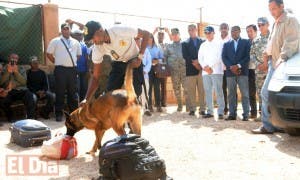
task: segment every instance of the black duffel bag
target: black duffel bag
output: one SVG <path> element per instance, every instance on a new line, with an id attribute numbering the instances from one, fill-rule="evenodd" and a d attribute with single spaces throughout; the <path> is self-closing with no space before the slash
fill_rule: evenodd
<path id="1" fill-rule="evenodd" d="M 101 147 L 99 157 L 100 175 L 99 179 L 106 180 L 118 180 L 116 179 L 125 180 L 168 180 L 172 179 L 166 175 L 166 169 L 165 162 L 157 154 L 154 148 L 150 145 L 148 140 L 142 138 L 138 135 L 132 134 L 126 134 L 128 135 L 120 136 L 107 142 Z"/>

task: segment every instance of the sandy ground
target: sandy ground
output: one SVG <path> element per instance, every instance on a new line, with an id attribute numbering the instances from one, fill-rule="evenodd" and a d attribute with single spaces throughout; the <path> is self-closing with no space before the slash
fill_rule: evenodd
<path id="1" fill-rule="evenodd" d="M 262 135 L 251 135 L 250 130 L 259 126 L 259 122 L 243 122 L 239 120 L 235 121 L 227 122 L 223 120 L 218 121 L 213 118 L 207 119 L 201 119 L 199 116 L 193 117 L 184 112 L 178 113 L 175 106 L 171 106 L 166 108 L 164 113 L 156 113 L 151 117 L 144 117 L 142 135 L 149 140 L 151 144 L 155 147 L 159 155 L 166 161 L 167 173 L 176 180 L 223 179 L 288 179 L 286 180 L 300 179 L 300 137 L 291 137 L 286 134 Z M 8 165 L 6 161 L 7 155 L 30 155 L 28 156 L 40 155 L 40 147 L 22 148 L 14 144 L 9 143 L 10 135 L 8 128 L 10 124 L 6 123 L 0 130 L 0 136 L 1 142 L 0 149 L 1 153 L 0 158 L 0 179 L 58 179 L 90 179 L 98 177 L 98 158 L 84 153 L 92 147 L 94 140 L 94 135 L 92 131 L 88 130 L 83 130 L 76 135 L 79 151 L 78 157 L 70 160 L 58 161 L 59 172 L 59 176 L 7 176 L 6 171 Z M 52 134 L 65 131 L 64 124 L 55 122 L 53 118 L 52 120 L 42 121 L 52 128 Z M 104 137 L 103 142 L 117 136 L 112 130 L 108 130 Z"/>

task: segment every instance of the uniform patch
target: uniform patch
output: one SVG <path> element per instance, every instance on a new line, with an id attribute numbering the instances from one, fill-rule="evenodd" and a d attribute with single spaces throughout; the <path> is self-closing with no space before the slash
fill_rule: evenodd
<path id="1" fill-rule="evenodd" d="M 122 40 L 120 40 L 119 43 L 120 47 L 126 47 L 128 43 L 126 41 Z"/>

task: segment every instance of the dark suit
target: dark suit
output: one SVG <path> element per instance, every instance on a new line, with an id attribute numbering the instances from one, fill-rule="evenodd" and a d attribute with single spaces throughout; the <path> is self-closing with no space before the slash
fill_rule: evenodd
<path id="1" fill-rule="evenodd" d="M 184 42 L 182 44 L 182 50 L 183 58 L 185 59 L 186 71 L 186 85 L 188 97 L 187 96 L 188 102 L 187 106 L 190 111 L 195 111 L 196 109 L 196 101 L 195 103 L 196 97 L 196 93 L 195 89 L 197 88 L 198 92 L 200 107 L 200 111 L 205 111 L 206 105 L 205 106 L 204 92 L 202 74 L 202 70 L 200 70 L 196 69 L 192 63 L 192 60 L 194 60 L 198 59 L 198 53 L 200 46 L 204 41 L 199 38 L 195 39 L 196 44 L 195 44 L 193 39 L 189 38 Z"/>
<path id="2" fill-rule="evenodd" d="M 249 69 L 248 71 L 249 58 L 250 44 L 248 40 L 243 39 L 239 38 L 238 43 L 236 50 L 235 49 L 234 44 L 234 40 L 232 40 L 224 44 L 223 50 L 222 53 L 222 60 L 226 67 L 226 71 L 228 91 L 229 109 L 230 114 L 228 115 L 235 117 L 237 116 L 236 112 L 237 104 L 237 84 L 238 84 L 242 97 L 243 112 L 243 116 L 248 119 L 249 113 L 249 94 L 248 77 Z M 232 71 L 231 73 L 230 67 L 238 64 L 242 65 L 241 66 L 241 74 L 239 75 L 235 75 Z"/>

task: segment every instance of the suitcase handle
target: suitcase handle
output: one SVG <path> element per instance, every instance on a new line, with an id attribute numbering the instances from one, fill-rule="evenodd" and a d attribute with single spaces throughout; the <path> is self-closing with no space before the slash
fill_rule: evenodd
<path id="1" fill-rule="evenodd" d="M 47 136 L 43 136 L 41 137 L 30 138 L 30 140 L 35 140 L 33 141 L 42 140 L 46 140 L 50 138 Z"/>

